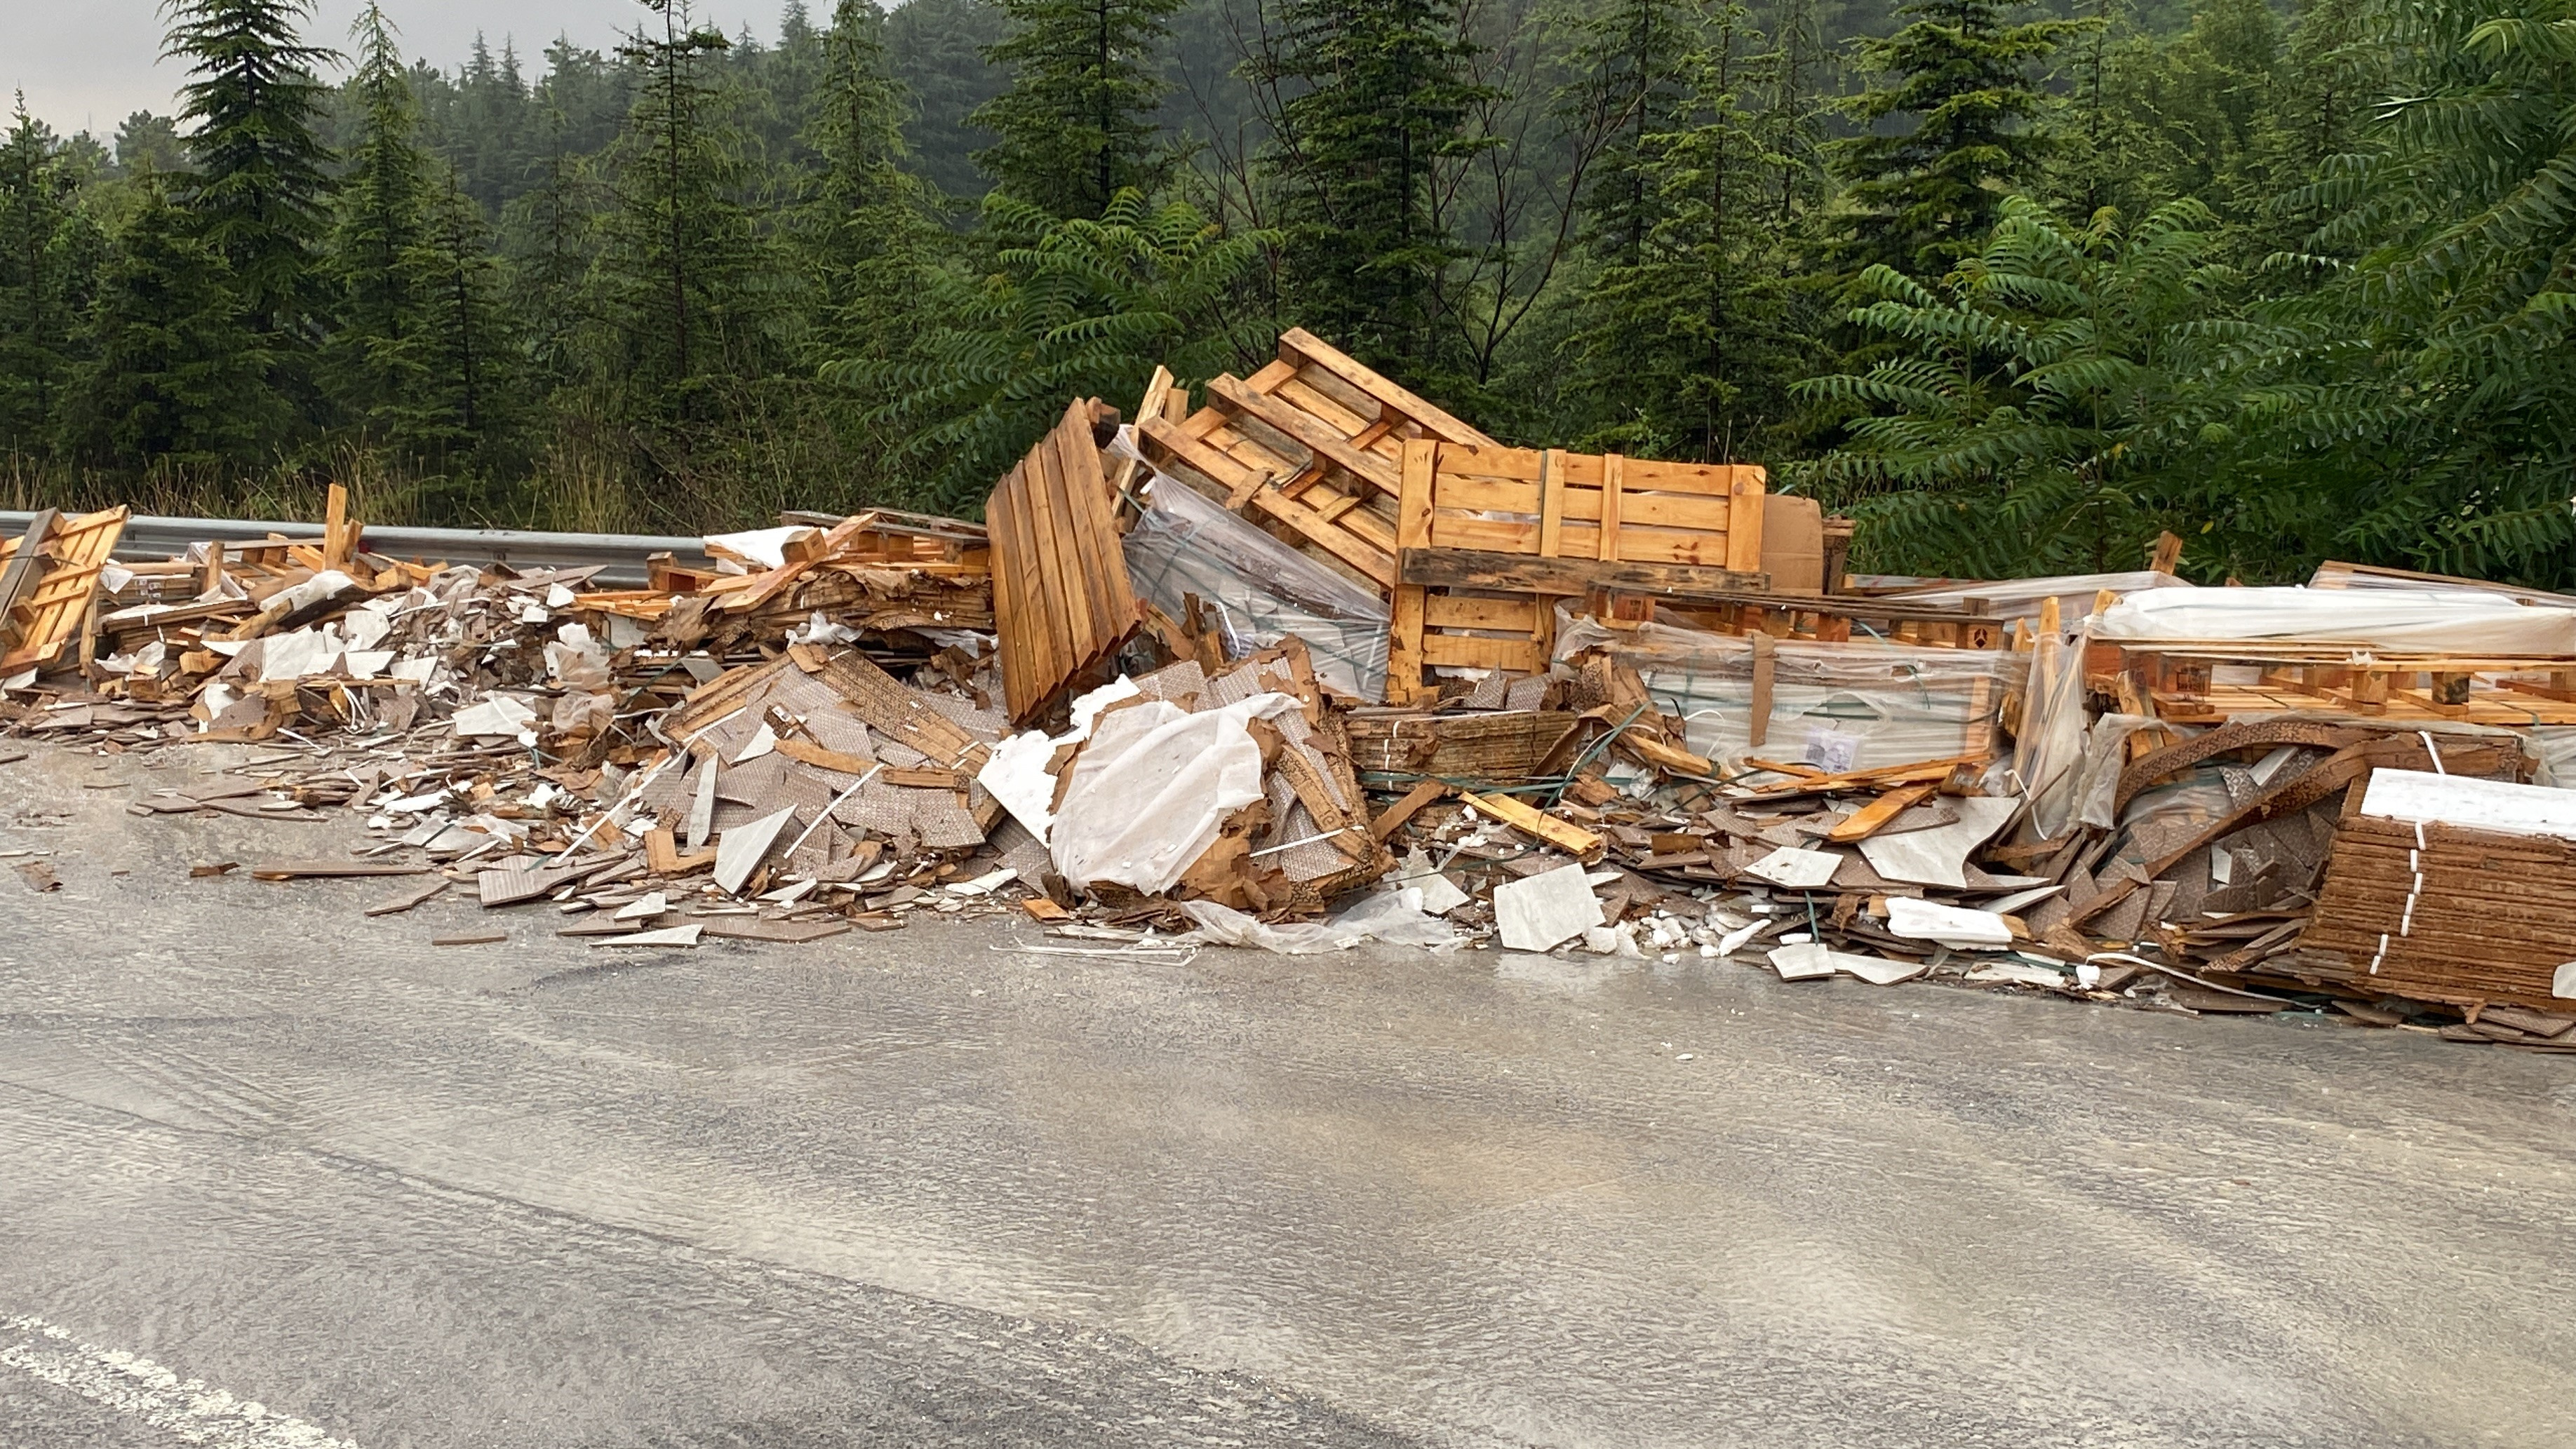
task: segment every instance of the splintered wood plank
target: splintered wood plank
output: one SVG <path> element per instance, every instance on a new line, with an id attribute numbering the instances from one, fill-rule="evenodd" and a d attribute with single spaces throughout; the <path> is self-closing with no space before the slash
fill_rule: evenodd
<path id="1" fill-rule="evenodd" d="M 1891 789 L 1832 828 L 1825 837 L 1830 843 L 1845 844 L 1855 843 L 1869 838 L 1907 809 L 1932 795 L 1939 786 L 1936 781 Z"/>
<path id="2" fill-rule="evenodd" d="M 1333 373 L 1364 393 L 1404 414 L 1434 437 L 1445 441 L 1481 445 L 1493 442 L 1487 436 L 1300 328 L 1292 328 L 1280 338 L 1279 355 Z"/>
<path id="3" fill-rule="evenodd" d="M 1587 861 L 1598 858 L 1605 845 L 1605 837 L 1574 824 L 1548 815 L 1513 797 L 1499 794 L 1462 793 L 1461 798 L 1488 817 Z"/>
<path id="4" fill-rule="evenodd" d="M 1448 793 L 1449 786 L 1437 780 L 1425 780 L 1416 784 L 1399 800 L 1370 823 L 1369 832 L 1374 839 L 1384 841 L 1421 809 Z"/>

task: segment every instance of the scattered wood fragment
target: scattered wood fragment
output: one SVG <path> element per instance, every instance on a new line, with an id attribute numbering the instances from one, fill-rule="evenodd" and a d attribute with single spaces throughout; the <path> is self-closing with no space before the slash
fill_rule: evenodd
<path id="1" fill-rule="evenodd" d="M 416 865 L 364 861 L 291 860 L 259 862 L 251 868 L 252 878 L 265 881 L 284 881 L 309 878 L 347 878 L 417 876 L 431 873 L 432 867 Z"/>
<path id="2" fill-rule="evenodd" d="M 1462 799 L 1488 817 L 1588 862 L 1599 858 L 1606 842 L 1602 835 L 1549 815 L 1512 797 L 1500 795 L 1484 795 L 1462 792 Z"/>

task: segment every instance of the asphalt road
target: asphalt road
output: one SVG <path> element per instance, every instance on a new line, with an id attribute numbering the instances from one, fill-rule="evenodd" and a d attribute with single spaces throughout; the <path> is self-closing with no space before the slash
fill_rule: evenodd
<path id="1" fill-rule="evenodd" d="M 218 756 L 173 749 L 140 765 L 43 748 L 0 772 L 0 850 L 49 850 L 63 889 L 39 895 L 0 869 L 0 1446 L 504 1446 L 1178 1445 L 2367 1446 L 2576 1444 L 2576 1325 L 2557 1265 L 2576 1219 L 2576 1063 L 2302 1020 L 2193 1019 L 1924 985 L 1784 984 L 1747 967 L 1388 952 L 1313 960 L 1211 950 L 1185 965 L 1020 954 L 1026 928 L 931 923 L 893 935 L 631 955 L 557 939 L 545 908 L 502 915 L 506 945 L 433 949 L 429 937 L 491 923 L 463 899 L 364 921 L 386 883 L 188 879 L 189 863 L 343 851 L 355 825 L 125 815 L 137 780 L 180 784 Z"/>

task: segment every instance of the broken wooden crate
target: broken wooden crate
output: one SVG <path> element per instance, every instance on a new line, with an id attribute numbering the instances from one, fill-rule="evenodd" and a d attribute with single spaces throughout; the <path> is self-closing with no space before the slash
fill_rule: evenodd
<path id="1" fill-rule="evenodd" d="M 1403 449 L 1397 537 L 1400 579 L 1394 592 L 1388 695 L 1393 704 L 1422 696 L 1430 670 L 1467 669 L 1529 674 L 1545 669 L 1555 640 L 1555 601 L 1570 598 L 1613 602 L 1623 595 L 1717 595 L 1760 588 L 1762 469 L 1756 466 L 1661 463 L 1620 457 L 1416 440 Z"/>
<path id="2" fill-rule="evenodd" d="M 1493 445 L 1484 434 L 1299 328 L 1280 338 L 1277 359 L 1246 380 L 1222 375 L 1208 385 L 1205 405 L 1179 423 L 1149 412 L 1137 427 L 1142 453 L 1153 465 L 1233 509 L 1250 511 L 1287 537 L 1385 591 L 1397 585 L 1395 516 L 1403 446 L 1422 438 L 1466 445 Z"/>

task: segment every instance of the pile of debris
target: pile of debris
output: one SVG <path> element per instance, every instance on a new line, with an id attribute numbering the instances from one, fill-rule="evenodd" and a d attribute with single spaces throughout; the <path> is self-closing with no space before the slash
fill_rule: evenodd
<path id="1" fill-rule="evenodd" d="M 1505 447 L 1305 332 L 1290 331 L 1270 366 L 1190 392 L 1158 372 L 1133 415 L 1081 398 L 994 489 L 981 524 L 880 511 L 705 539 L 711 568 L 647 559 L 645 588 L 603 588 L 595 570 L 452 566 L 373 555 L 337 495 L 321 536 L 117 563 L 120 511 L 39 522 L 0 553 L 0 721 L 114 750 L 225 740 L 273 746 L 247 779 L 134 807 L 282 817 L 336 804 L 364 810 L 379 839 L 348 861 L 264 862 L 263 875 L 427 872 L 385 911 L 470 880 L 486 907 L 554 901 L 571 935 L 649 946 L 722 936 L 791 941 L 938 912 L 1016 909 L 1098 949 L 1158 950 L 1176 939 L 1318 952 L 1360 941 L 1742 961 L 1789 978 L 1948 979 L 2194 1012 L 2336 1011 L 2345 1020 L 2545 1050 L 2576 1050 L 2575 813 L 2576 598 L 2333 564 L 2302 589 L 2193 588 L 2168 534 L 2134 572 L 1998 582 L 1850 577 L 1850 524 L 1769 486 L 1764 469 Z"/>

